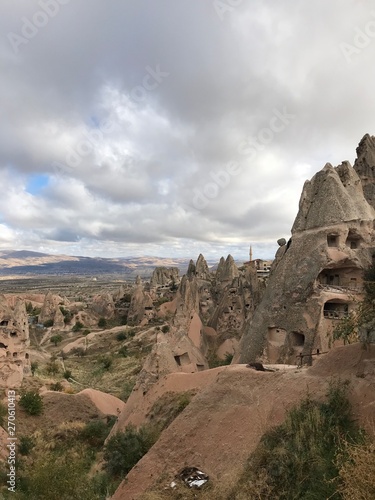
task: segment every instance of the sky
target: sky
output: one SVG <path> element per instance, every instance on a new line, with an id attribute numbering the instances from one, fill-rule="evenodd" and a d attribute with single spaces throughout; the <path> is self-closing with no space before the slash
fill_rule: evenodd
<path id="1" fill-rule="evenodd" d="M 0 9 L 0 249 L 30 249 L 48 253 L 109 257 L 134 256 L 195 257 L 200 253 L 211 259 L 230 253 L 236 258 L 245 259 L 252 244 L 254 258 L 272 258 L 277 248 L 276 239 L 289 237 L 304 182 L 330 162 L 335 166 L 348 159 L 353 165 L 356 147 L 365 133 L 375 134 L 375 1 L 355 0 L 170 0 L 1 0 Z"/>

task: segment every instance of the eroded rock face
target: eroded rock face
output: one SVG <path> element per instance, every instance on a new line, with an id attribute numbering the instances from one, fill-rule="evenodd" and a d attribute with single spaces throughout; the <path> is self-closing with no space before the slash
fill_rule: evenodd
<path id="1" fill-rule="evenodd" d="M 259 301 L 260 291 L 260 286 L 255 268 L 246 265 L 240 272 L 230 254 L 226 259 L 221 258 L 216 273 L 207 273 L 208 268 L 204 257 L 200 254 L 196 265 L 192 262 L 189 267 L 190 272 L 182 278 L 176 299 L 176 310 L 172 323 L 175 328 L 185 331 L 196 347 L 198 347 L 204 355 L 216 353 L 225 355 L 225 346 L 234 344 L 226 342 L 230 339 L 238 341 L 243 331 L 245 322 L 252 314 Z M 206 334 L 208 326 L 211 335 Z M 224 348 L 220 349 L 225 342 Z M 229 349 L 230 354 L 233 349 Z"/>
<path id="2" fill-rule="evenodd" d="M 197 260 L 195 267 L 195 276 L 200 279 L 206 280 L 210 280 L 211 279 L 211 275 L 209 270 L 208 265 L 203 255 L 201 254 L 200 254 Z"/>
<path id="3" fill-rule="evenodd" d="M 39 315 L 39 323 L 43 323 L 50 320 L 54 320 L 55 315 L 58 309 L 59 309 L 59 305 L 65 303 L 64 299 L 57 295 L 55 295 L 50 292 L 48 292 L 45 296 L 42 308 L 41 307 L 41 312 Z"/>
<path id="4" fill-rule="evenodd" d="M 14 307 L 9 306 L 4 296 L 0 296 L 0 387 L 7 388 L 20 387 L 24 374 L 30 374 L 30 362 L 29 355 L 27 351 L 29 344 L 29 334 L 28 319 L 24 301 L 17 300 Z"/>
<path id="5" fill-rule="evenodd" d="M 299 354 L 310 354 L 318 349 L 320 353 L 329 349 L 333 330 L 338 321 L 356 307 L 356 302 L 362 298 L 363 270 L 371 265 L 375 245 L 373 224 L 375 212 L 364 196 L 361 180 L 356 171 L 347 161 L 335 168 L 328 164 L 309 181 L 305 183 L 301 197 L 299 211 L 292 229 L 292 237 L 288 244 L 279 247 L 264 296 L 242 338 L 239 359 L 243 363 L 263 359 L 272 362 L 295 363 Z M 366 147 L 374 144 L 366 139 Z M 366 150 L 367 157 L 371 158 L 372 154 Z"/>
<path id="6" fill-rule="evenodd" d="M 145 291 L 144 287 L 140 279 L 136 281 L 136 286 L 134 291 L 132 295 L 128 313 L 128 321 L 127 319 L 129 325 L 142 325 L 147 324 L 148 320 L 154 317 L 155 313 L 155 310 L 153 305 L 153 301 L 149 293 Z"/>
<path id="7" fill-rule="evenodd" d="M 152 351 L 148 357 L 139 376 L 135 390 L 141 389 L 145 394 L 149 388 L 160 378 L 167 374 L 176 372 L 191 373 L 204 370 L 208 368 L 207 361 L 200 350 L 187 335 L 185 331 L 179 330 L 167 334 L 159 333 L 157 337 L 157 341 Z"/>
<path id="8" fill-rule="evenodd" d="M 112 318 L 114 314 L 115 308 L 115 303 L 112 295 L 107 292 L 107 293 L 95 295 L 92 300 L 91 307 L 94 313 L 101 317 L 108 319 Z"/>
<path id="9" fill-rule="evenodd" d="M 179 269 L 176 267 L 171 267 L 167 268 L 167 267 L 160 266 L 155 268 L 152 275 L 150 282 L 150 286 L 153 287 L 170 286 L 174 284 L 178 284 L 179 280 Z"/>
<path id="10" fill-rule="evenodd" d="M 225 271 L 220 271 L 219 279 L 216 279 L 216 287 L 217 305 L 208 323 L 210 327 L 214 328 L 218 335 L 218 341 L 224 342 L 229 339 L 239 339 L 242 334 L 246 322 L 252 315 L 260 300 L 261 290 L 261 285 L 258 279 L 255 267 L 247 265 L 240 271 L 235 265 L 231 256 L 228 256 L 226 263 L 229 263 Z"/>
<path id="11" fill-rule="evenodd" d="M 371 206 L 375 208 L 375 183 L 374 185 L 375 177 L 375 136 L 371 136 L 367 133 L 359 144 L 356 151 L 357 153 L 357 158 L 354 164 L 354 168 L 362 182 L 364 195 Z"/>

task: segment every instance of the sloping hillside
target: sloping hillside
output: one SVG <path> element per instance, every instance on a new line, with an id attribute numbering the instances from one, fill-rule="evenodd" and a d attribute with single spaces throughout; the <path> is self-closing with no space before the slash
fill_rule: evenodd
<path id="1" fill-rule="evenodd" d="M 132 470 L 113 496 L 112 500 L 131 500 L 140 498 L 146 490 L 164 491 L 162 498 L 172 498 L 169 486 L 178 471 L 187 466 L 198 467 L 210 476 L 210 480 L 222 490 L 237 476 L 250 453 L 255 449 L 265 431 L 282 422 L 288 408 L 301 400 L 308 393 L 315 399 L 323 398 L 331 379 L 339 377 L 351 381 L 350 399 L 359 422 L 372 433 L 375 419 L 375 349 L 363 350 L 360 343 L 336 348 L 319 359 L 314 366 L 308 369 L 281 370 L 273 373 L 255 371 L 243 365 L 235 365 L 210 371 L 216 375 L 212 378 L 205 373 L 171 375 L 159 381 L 147 396 L 148 404 L 175 385 L 176 390 L 181 391 L 191 387 L 192 381 L 201 378 L 203 386 L 190 404 L 162 434 L 159 440 Z M 142 404 L 130 399 L 124 411 L 125 419 L 120 419 L 119 428 L 132 420 L 131 413 L 142 414 Z M 181 384 L 182 377 L 187 381 Z"/>

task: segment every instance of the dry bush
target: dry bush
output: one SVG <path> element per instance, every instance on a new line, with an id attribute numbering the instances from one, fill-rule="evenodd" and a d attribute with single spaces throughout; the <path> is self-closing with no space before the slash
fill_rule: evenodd
<path id="1" fill-rule="evenodd" d="M 375 498 L 375 442 L 367 442 L 361 445 L 357 445 L 347 444 L 339 460 L 342 461 L 339 474 L 342 484 L 339 489 L 339 491 L 345 500 L 367 500 Z"/>

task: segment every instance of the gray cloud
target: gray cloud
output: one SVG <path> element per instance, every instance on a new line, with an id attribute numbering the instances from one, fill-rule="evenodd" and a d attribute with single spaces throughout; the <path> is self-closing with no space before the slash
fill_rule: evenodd
<path id="1" fill-rule="evenodd" d="M 231 251 L 244 258 L 251 242 L 263 257 L 273 256 L 276 238 L 287 236 L 298 208 L 298 200 L 304 181 L 329 162 L 354 161 L 356 146 L 363 134 L 372 130 L 375 105 L 372 97 L 375 78 L 370 71 L 375 52 L 375 36 L 367 36 L 358 49 L 358 29 L 363 33 L 375 16 L 365 3 L 351 0 L 307 3 L 275 0 L 243 2 L 224 13 L 221 20 L 211 0 L 192 0 L 188 2 L 134 0 L 105 3 L 98 0 L 73 0 L 63 5 L 57 0 L 3 0 L 0 6 L 0 53 L 2 112 L 0 123 L 0 179 L 4 187 L 0 203 L 0 246 L 94 255 L 167 254 L 194 256 L 201 251 L 218 257 Z M 58 10 L 34 36 L 17 46 L 14 36 L 21 36 L 27 19 L 33 23 L 46 4 Z M 28 192 L 29 176 L 47 175 L 50 182 L 34 192 Z M 287 123 L 276 116 L 294 115 Z M 354 48 L 348 56 L 347 43 Z"/>

